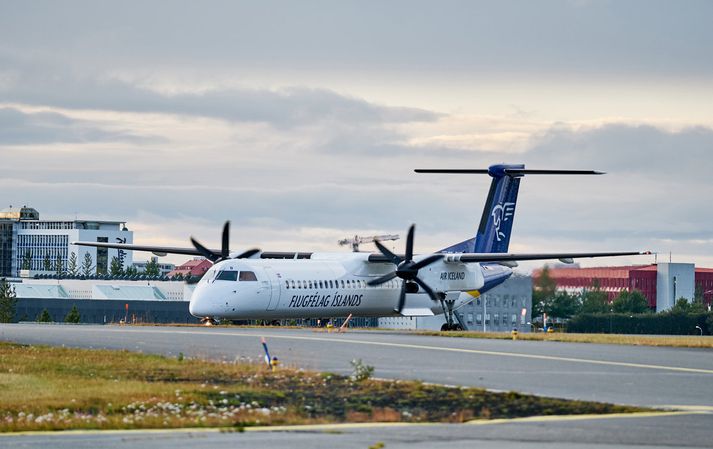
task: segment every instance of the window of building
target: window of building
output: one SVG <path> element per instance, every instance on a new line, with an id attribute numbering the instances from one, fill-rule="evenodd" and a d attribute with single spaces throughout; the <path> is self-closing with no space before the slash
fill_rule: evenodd
<path id="1" fill-rule="evenodd" d="M 477 314 L 476 317 L 476 324 L 478 325 L 482 325 L 482 314 Z"/>

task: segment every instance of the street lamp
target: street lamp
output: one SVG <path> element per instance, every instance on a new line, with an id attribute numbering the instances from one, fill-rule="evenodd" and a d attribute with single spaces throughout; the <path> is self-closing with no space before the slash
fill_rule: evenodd
<path id="1" fill-rule="evenodd" d="M 700 336 L 703 336 L 703 329 L 699 326 L 697 325 L 694 327 L 700 331 Z"/>

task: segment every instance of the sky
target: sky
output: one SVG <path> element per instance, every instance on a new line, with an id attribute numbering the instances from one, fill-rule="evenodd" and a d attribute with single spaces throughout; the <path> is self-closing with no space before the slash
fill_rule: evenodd
<path id="1" fill-rule="evenodd" d="M 0 2 L 0 206 L 33 206 L 45 217 L 125 220 L 137 243 L 187 246 L 189 235 L 216 247 L 223 221 L 232 221 L 232 249 L 259 247 L 266 250 L 338 251 L 337 240 L 354 234 L 404 233 L 415 222 L 418 252 L 434 251 L 474 235 L 489 185 L 488 177 L 415 175 L 413 168 L 483 168 L 495 163 L 524 163 L 530 168 L 597 169 L 608 173 L 597 177 L 526 177 L 522 182 L 510 250 L 516 252 L 652 250 L 662 259 L 713 267 L 713 182 L 713 2 L 575 0 L 515 1 L 254 1 L 65 1 Z M 652 262 L 653 256 L 581 261 L 585 266 Z M 522 264 L 523 272 L 537 265 Z"/>

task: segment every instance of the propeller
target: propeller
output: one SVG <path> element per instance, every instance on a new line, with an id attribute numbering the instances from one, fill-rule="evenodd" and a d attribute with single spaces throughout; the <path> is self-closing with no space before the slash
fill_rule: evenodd
<path id="1" fill-rule="evenodd" d="M 230 222 L 226 221 L 223 228 L 221 243 L 221 251 L 219 252 L 209 249 L 196 240 L 195 238 L 191 237 L 191 242 L 198 252 L 207 259 L 215 263 L 231 258 L 229 249 Z M 261 251 L 258 249 L 249 249 L 232 258 L 249 258 Z"/>
<path id="2" fill-rule="evenodd" d="M 434 254 L 423 259 L 417 262 L 413 261 L 413 246 L 415 225 L 411 225 L 408 232 L 406 243 L 406 252 L 403 258 L 393 253 L 377 240 L 373 241 L 383 255 L 396 265 L 396 270 L 373 280 L 369 281 L 368 285 L 373 286 L 382 284 L 398 277 L 404 280 L 401 289 L 398 306 L 395 311 L 399 313 L 403 310 L 407 291 L 407 283 L 411 282 L 415 283 L 429 295 L 432 300 L 438 301 L 439 299 L 433 290 L 422 280 L 418 276 L 418 271 L 423 268 L 443 258 L 444 254 Z"/>

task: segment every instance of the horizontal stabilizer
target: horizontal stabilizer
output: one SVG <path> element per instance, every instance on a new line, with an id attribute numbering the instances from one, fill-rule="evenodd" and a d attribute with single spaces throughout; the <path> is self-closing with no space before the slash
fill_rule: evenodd
<path id="1" fill-rule="evenodd" d="M 605 174 L 604 172 L 589 170 L 554 170 L 542 169 L 506 168 L 501 171 L 507 175 L 512 176 L 535 175 L 600 175 Z M 415 169 L 415 173 L 448 174 L 492 174 L 490 169 Z"/>

